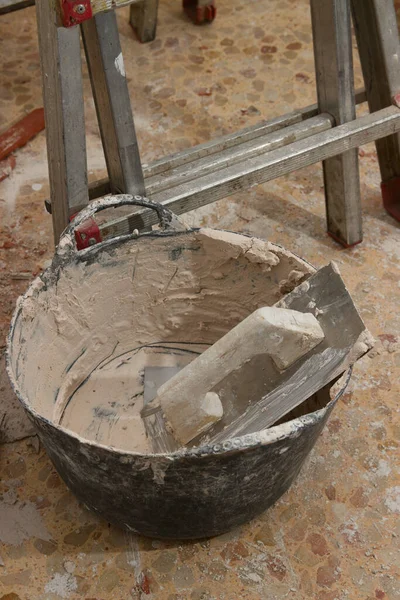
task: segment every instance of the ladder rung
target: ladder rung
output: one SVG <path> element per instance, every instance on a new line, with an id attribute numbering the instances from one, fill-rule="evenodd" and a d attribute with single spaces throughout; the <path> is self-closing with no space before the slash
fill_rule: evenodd
<path id="1" fill-rule="evenodd" d="M 153 195 L 152 200 L 160 202 L 177 214 L 183 214 L 250 187 L 276 178 L 360 146 L 395 133 L 400 130 L 400 109 L 392 106 L 364 116 L 345 124 L 294 142 L 282 147 L 206 175 Z M 153 211 L 147 210 L 108 222 L 100 227 L 104 237 L 120 235 L 155 224 L 157 219 Z"/>
<path id="2" fill-rule="evenodd" d="M 35 5 L 35 0 L 0 0 L 0 15 L 19 10 L 23 9 L 27 7 Z"/>
<path id="3" fill-rule="evenodd" d="M 263 121 L 255 125 L 224 136 L 219 137 L 186 150 L 164 157 L 149 164 L 142 164 L 145 178 L 147 179 L 158 174 L 164 173 L 185 164 L 190 163 L 243 143 L 279 130 L 318 115 L 318 106 L 316 104 L 291 112 L 268 121 Z M 96 198 L 112 192 L 107 178 L 89 184 L 89 199 L 92 200 Z M 366 100 L 365 89 L 358 89 L 355 93 L 355 100 L 358 105 L 362 103 Z"/>
<path id="4" fill-rule="evenodd" d="M 137 4 L 142 2 L 145 0 L 90 0 L 93 15 L 103 12 L 118 8 L 124 7 L 133 4 Z"/>
<path id="5" fill-rule="evenodd" d="M 150 197 L 161 192 L 206 175 L 214 173 L 220 170 L 238 163 L 255 157 L 298 140 L 303 139 L 312 135 L 331 128 L 335 124 L 332 116 L 325 113 L 267 134 L 256 137 L 247 141 L 239 141 L 235 146 L 226 148 L 222 147 L 220 151 L 191 162 L 182 165 L 146 179 L 146 194 Z"/>

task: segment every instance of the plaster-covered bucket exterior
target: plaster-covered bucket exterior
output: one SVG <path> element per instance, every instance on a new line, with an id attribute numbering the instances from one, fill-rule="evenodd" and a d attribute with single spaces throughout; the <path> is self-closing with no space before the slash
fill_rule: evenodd
<path id="1" fill-rule="evenodd" d="M 95 202 L 78 216 L 64 233 L 51 266 L 35 280 L 18 303 L 8 340 L 7 367 L 15 392 L 36 426 L 43 444 L 64 481 L 85 505 L 105 518 L 129 530 L 150 536 L 169 538 L 198 538 L 220 534 L 250 519 L 270 506 L 286 491 L 296 477 L 350 376 L 349 372 L 332 388 L 328 386 L 286 417 L 284 422 L 265 430 L 211 446 L 206 443 L 170 454 L 158 455 L 134 450 L 132 404 L 122 405 L 116 419 L 118 395 L 101 399 L 96 393 L 79 395 L 93 372 L 117 360 L 122 378 L 133 351 L 193 343 L 205 347 L 212 344 L 256 308 L 273 304 L 316 271 L 313 267 L 287 250 L 259 239 L 229 232 L 197 229 L 174 230 L 171 226 L 172 214 L 157 206 L 162 226 L 160 230 L 141 235 L 133 234 L 118 237 L 77 252 L 74 240 L 74 228 L 99 210 L 112 206 L 140 203 L 130 197 L 122 196 Z M 130 375 L 128 388 L 142 385 L 141 377 Z M 245 402 L 254 401 L 250 384 Z"/>

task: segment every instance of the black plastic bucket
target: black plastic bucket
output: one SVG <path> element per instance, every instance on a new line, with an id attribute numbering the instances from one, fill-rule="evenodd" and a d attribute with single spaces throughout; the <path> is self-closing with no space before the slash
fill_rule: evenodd
<path id="1" fill-rule="evenodd" d="M 222 444 L 183 449 L 168 455 L 144 454 L 129 450 L 129 410 L 123 437 L 115 418 L 110 426 L 106 408 L 117 400 L 109 398 L 107 406 L 90 404 L 96 427 L 100 418 L 103 427 L 113 427 L 109 443 L 96 436 L 96 428 L 74 429 L 54 418 L 55 408 L 66 380 L 77 389 L 89 380 L 90 369 L 84 378 L 78 367 L 84 355 L 98 362 L 123 357 L 135 347 L 192 342 L 208 347 L 257 307 L 276 303 L 301 278 L 305 279 L 316 270 L 307 262 L 279 246 L 240 234 L 198 229 L 175 231 L 169 226 L 171 214 L 159 205 L 155 207 L 161 219 L 161 230 L 140 235 L 130 234 L 105 241 L 78 252 L 75 247 L 74 228 L 99 210 L 125 204 L 139 204 L 133 197 L 121 196 L 94 202 L 73 221 L 62 237 L 51 266 L 35 280 L 19 302 L 12 322 L 7 351 L 8 372 L 15 392 L 38 429 L 41 440 L 61 476 L 72 491 L 87 507 L 124 528 L 148 536 L 183 539 L 218 535 L 247 521 L 273 504 L 292 484 L 349 378 L 348 372 L 334 388 L 326 387 L 286 417 L 285 421 L 264 431 L 232 439 Z M 72 404 L 77 415 L 89 410 L 83 397 L 80 404 Z"/>

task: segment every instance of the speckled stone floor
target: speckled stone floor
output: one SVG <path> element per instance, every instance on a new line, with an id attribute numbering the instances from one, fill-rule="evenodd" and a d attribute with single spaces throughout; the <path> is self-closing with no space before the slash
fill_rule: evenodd
<path id="1" fill-rule="evenodd" d="M 326 234 L 320 164 L 186 215 L 188 222 L 244 231 L 282 244 L 319 266 L 336 259 L 363 317 L 378 341 L 375 350 L 359 362 L 347 394 L 342 398 L 295 485 L 264 515 L 232 533 L 197 543 L 160 542 L 129 535 L 100 520 L 80 506 L 58 476 L 43 449 L 37 447 L 34 438 L 0 446 L 0 600 L 123 600 L 132 599 L 189 600 L 270 600 L 286 598 L 328 600 L 394 600 L 400 598 L 399 554 L 400 520 L 399 434 L 400 316 L 400 243 L 399 226 L 383 211 L 379 190 L 379 176 L 374 148 L 368 145 L 360 151 L 365 242 L 350 251 L 337 246 Z M 135 40 L 128 23 L 126 9 L 119 11 L 118 17 L 141 151 L 144 162 L 314 101 L 315 94 L 308 0 L 218 0 L 218 17 L 211 26 L 195 27 L 182 14 L 179 1 L 161 0 L 157 40 L 144 46 Z M 43 268 L 52 254 L 51 222 L 42 205 L 48 194 L 44 132 L 16 154 L 17 168 L 0 186 L 0 346 L 4 347 L 4 339 L 16 298 L 29 283 L 14 277 L 22 272 L 32 276 Z M 0 17 L 1 80 L 0 89 L 0 128 L 42 103 L 34 9 L 30 9 Z M 87 76 L 85 72 L 85 105 L 91 178 L 104 175 L 104 162 Z M 357 63 L 356 84 L 361 84 Z"/>

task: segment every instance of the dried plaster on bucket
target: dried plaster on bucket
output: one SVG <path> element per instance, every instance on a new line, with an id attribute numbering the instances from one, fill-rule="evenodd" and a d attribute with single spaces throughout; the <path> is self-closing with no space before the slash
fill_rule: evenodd
<path id="1" fill-rule="evenodd" d="M 9 373 L 29 411 L 36 413 L 87 440 L 117 449 L 147 454 L 149 450 L 140 414 L 143 403 L 143 370 L 146 365 L 183 366 L 257 308 L 272 305 L 314 271 L 309 264 L 279 246 L 254 238 L 222 231 L 203 229 L 169 235 L 155 234 L 145 235 L 136 240 L 126 239 L 95 247 L 67 259 L 57 259 L 49 269 L 33 283 L 28 292 L 20 301 L 13 325 L 9 348 Z"/>

